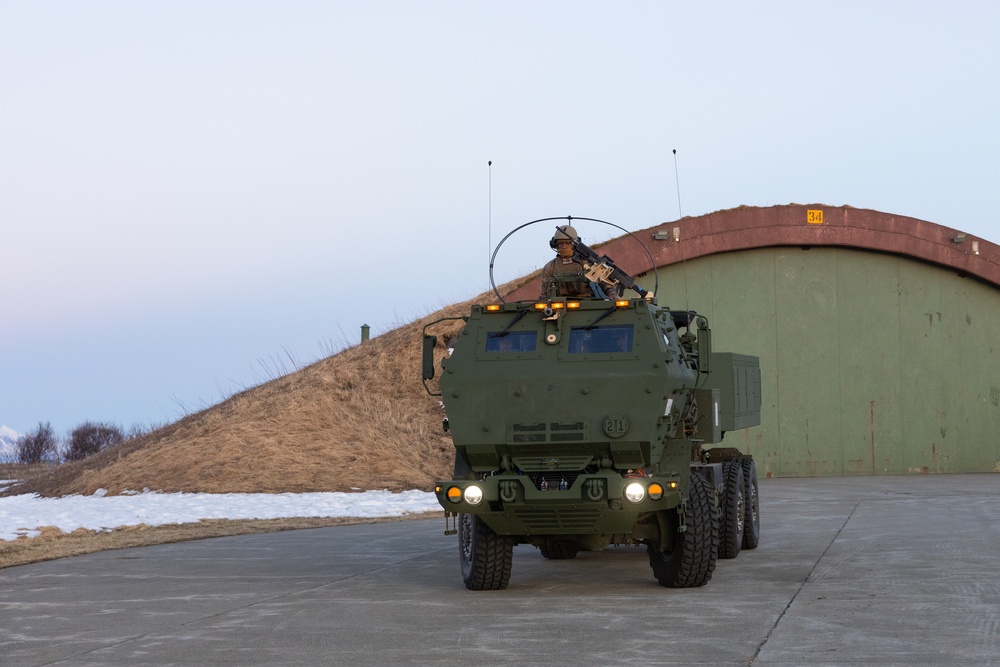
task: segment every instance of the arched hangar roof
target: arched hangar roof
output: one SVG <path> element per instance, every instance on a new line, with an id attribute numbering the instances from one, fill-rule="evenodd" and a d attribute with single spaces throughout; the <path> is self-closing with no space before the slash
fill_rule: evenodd
<path id="1" fill-rule="evenodd" d="M 840 246 L 896 254 L 936 264 L 1000 287 L 1000 246 L 962 231 L 915 218 L 844 206 L 806 205 L 791 204 L 771 207 L 739 207 L 658 225 L 637 234 L 652 252 L 657 267 L 712 254 L 755 248 L 782 246 Z M 607 244 L 600 249 L 625 269 L 641 273 L 649 263 L 648 256 L 627 237 L 622 237 Z"/>

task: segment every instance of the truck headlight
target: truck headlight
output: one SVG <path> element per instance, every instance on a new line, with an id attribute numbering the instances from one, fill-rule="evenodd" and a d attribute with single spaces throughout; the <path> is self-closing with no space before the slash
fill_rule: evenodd
<path id="1" fill-rule="evenodd" d="M 646 492 L 645 488 L 640 482 L 631 482 L 625 486 L 624 493 L 626 499 L 634 503 L 639 503 L 644 499 Z"/>
<path id="2" fill-rule="evenodd" d="M 477 505 L 483 500 L 484 494 L 482 488 L 477 485 L 470 485 L 465 488 L 464 496 L 465 501 L 471 505 Z"/>

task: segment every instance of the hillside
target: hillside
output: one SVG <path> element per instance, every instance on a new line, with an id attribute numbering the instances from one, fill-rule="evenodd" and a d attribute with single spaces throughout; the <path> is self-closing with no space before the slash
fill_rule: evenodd
<path id="1" fill-rule="evenodd" d="M 444 309 L 317 362 L 298 371 L 237 394 L 212 407 L 82 461 L 65 464 L 44 475 L 9 489 L 7 493 L 37 493 L 47 496 L 90 494 L 102 487 L 112 494 L 147 489 L 168 492 L 205 492 L 209 493 L 347 491 L 354 489 L 430 489 L 436 480 L 450 476 L 453 454 L 450 438 L 442 430 L 443 411 L 437 398 L 429 396 L 421 384 L 421 330 L 425 324 L 442 317 L 467 315 L 471 303 L 494 301 L 496 296 L 490 293 Z M 439 334 L 455 335 L 462 322 L 450 322 L 435 328 L 442 349 L 445 343 Z M 505 295 L 535 276 L 530 276 L 498 288 Z"/>

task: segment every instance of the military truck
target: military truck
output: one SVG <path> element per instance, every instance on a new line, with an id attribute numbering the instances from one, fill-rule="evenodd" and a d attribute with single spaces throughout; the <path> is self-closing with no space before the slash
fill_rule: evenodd
<path id="1" fill-rule="evenodd" d="M 498 302 L 473 306 L 468 316 L 432 321 L 423 330 L 423 380 L 428 392 L 441 398 L 456 451 L 453 479 L 437 482 L 435 492 L 446 513 L 446 534 L 458 534 L 462 579 L 469 590 L 504 589 L 509 583 L 515 544 L 534 544 L 547 559 L 572 559 L 581 551 L 600 551 L 611 545 L 645 545 L 655 579 L 665 587 L 700 587 L 710 580 L 718 558 L 730 558 L 759 544 L 758 476 L 753 458 L 721 443 L 725 433 L 759 424 L 761 395 L 758 359 L 750 355 L 713 351 L 708 319 L 694 311 L 667 309 L 608 257 L 599 255 L 577 237 L 573 239 L 574 256 L 586 269 L 589 280 L 634 293 L 611 300 L 594 296 L 547 296 L 535 300 L 505 302 L 493 284 Z M 445 321 L 461 319 L 465 324 L 443 353 L 433 329 Z M 553 237 L 577 235 L 570 222 L 586 220 L 617 226 L 598 219 L 565 217 L 534 220 L 514 230 L 543 221 L 566 220 Z M 435 356 L 442 356 L 438 393 L 427 383 L 436 377 Z"/>

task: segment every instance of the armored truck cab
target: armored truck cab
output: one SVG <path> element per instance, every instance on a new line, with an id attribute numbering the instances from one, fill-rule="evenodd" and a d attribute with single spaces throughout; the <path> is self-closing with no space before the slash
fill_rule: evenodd
<path id="1" fill-rule="evenodd" d="M 580 550 L 597 551 L 611 545 L 646 545 L 654 576 L 666 587 L 702 586 L 710 579 L 717 556 L 730 557 L 757 544 L 758 522 L 756 472 L 752 458 L 730 448 L 717 447 L 725 432 L 759 423 L 760 379 L 756 356 L 712 352 L 708 321 L 694 312 L 665 310 L 650 297 L 612 300 L 560 298 L 474 306 L 441 364 L 440 392 L 455 447 L 455 476 L 436 485 L 438 500 L 457 525 L 446 527 L 458 533 L 463 580 L 470 589 L 505 588 L 509 580 L 514 544 L 533 544 L 549 559 L 572 559 Z M 436 337 L 424 331 L 424 381 L 433 379 Z"/>

